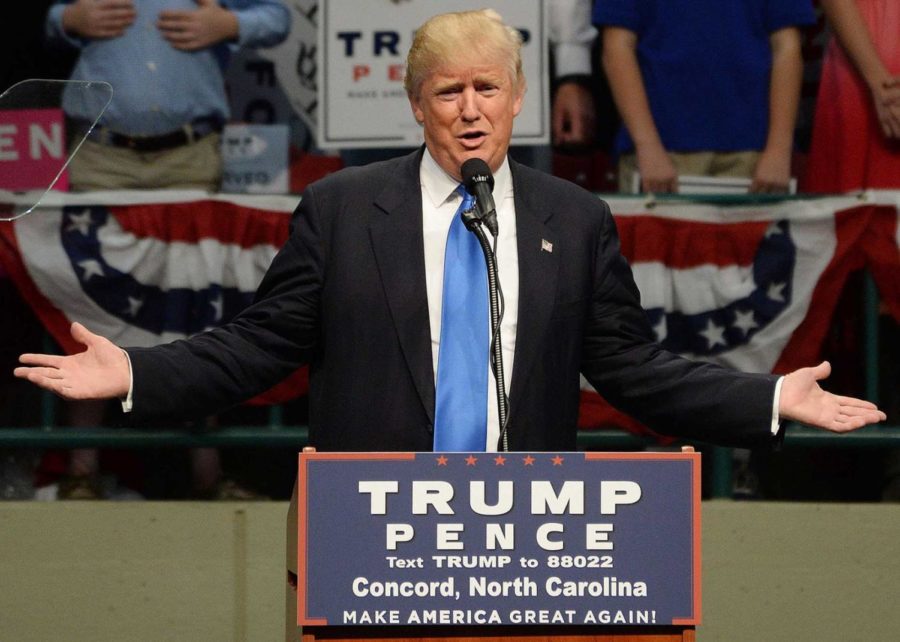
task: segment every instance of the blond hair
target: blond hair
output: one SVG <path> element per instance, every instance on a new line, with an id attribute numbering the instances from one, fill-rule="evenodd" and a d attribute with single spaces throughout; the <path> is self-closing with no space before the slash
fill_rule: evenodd
<path id="1" fill-rule="evenodd" d="M 499 14 L 490 8 L 480 10 L 440 14 L 429 19 L 417 31 L 407 57 L 407 65 L 404 86 L 409 96 L 416 97 L 425 78 L 447 64 L 472 65 L 488 62 L 504 61 L 508 66 L 510 78 L 518 92 L 524 92 L 526 83 L 522 67 L 521 53 L 522 37 L 517 30 L 505 24 Z"/>

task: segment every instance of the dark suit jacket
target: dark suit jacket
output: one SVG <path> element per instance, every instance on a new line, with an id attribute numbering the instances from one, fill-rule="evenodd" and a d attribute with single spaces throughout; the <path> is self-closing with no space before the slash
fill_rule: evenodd
<path id="1" fill-rule="evenodd" d="M 168 346 L 129 350 L 134 373 L 134 411 L 137 416 L 204 416 L 262 392 L 306 362 L 310 365 L 310 443 L 320 450 L 384 450 L 427 451 L 432 448 L 435 397 L 426 290 L 419 171 L 422 149 L 410 156 L 338 172 L 308 187 L 295 213 L 289 240 L 274 260 L 258 290 L 256 302 L 229 325 Z M 509 382 L 509 442 L 511 450 L 574 450 L 580 393 L 579 373 L 583 373 L 607 400 L 659 432 L 730 445 L 752 446 L 769 443 L 775 377 L 733 372 L 709 364 L 687 361 L 658 347 L 642 311 L 629 266 L 621 256 L 613 220 L 604 201 L 570 183 L 510 161 L 515 193 L 520 289 L 514 371 Z"/>

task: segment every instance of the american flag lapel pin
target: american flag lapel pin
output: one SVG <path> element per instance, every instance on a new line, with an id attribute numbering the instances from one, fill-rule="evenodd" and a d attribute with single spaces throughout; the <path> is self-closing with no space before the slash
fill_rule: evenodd
<path id="1" fill-rule="evenodd" d="M 541 251 L 545 251 L 549 253 L 552 253 L 553 249 L 553 244 L 545 239 L 541 239 Z"/>

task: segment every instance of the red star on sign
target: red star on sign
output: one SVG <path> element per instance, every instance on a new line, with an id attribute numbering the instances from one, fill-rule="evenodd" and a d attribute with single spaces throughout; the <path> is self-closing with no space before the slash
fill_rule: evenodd
<path id="1" fill-rule="evenodd" d="M 535 458 L 529 455 L 525 457 L 524 456 L 523 461 L 525 466 L 532 466 L 535 460 Z"/>
<path id="2" fill-rule="evenodd" d="M 447 457 L 440 455 L 436 460 L 438 466 L 446 466 L 447 464 Z"/>
<path id="3" fill-rule="evenodd" d="M 477 463 L 477 458 L 473 455 L 470 455 L 465 459 L 467 466 L 473 466 Z"/>
<path id="4" fill-rule="evenodd" d="M 501 466 L 505 465 L 506 457 L 505 459 L 502 455 L 498 455 L 498 456 L 494 458 L 495 463 L 497 466 Z"/>
<path id="5" fill-rule="evenodd" d="M 554 466 L 561 466 L 563 462 L 564 458 L 558 455 L 554 457 L 551 460 Z"/>

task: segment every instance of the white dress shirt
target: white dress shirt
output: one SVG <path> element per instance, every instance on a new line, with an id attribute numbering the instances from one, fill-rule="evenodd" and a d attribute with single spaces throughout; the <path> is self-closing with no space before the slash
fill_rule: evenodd
<path id="1" fill-rule="evenodd" d="M 450 225 L 461 199 L 456 190 L 459 183 L 440 168 L 426 148 L 420 168 L 420 181 L 422 189 L 424 253 L 434 375 L 436 380 L 439 356 L 445 247 Z M 516 227 L 512 179 L 508 163 L 505 159 L 503 164 L 494 175 L 493 195 L 497 212 L 498 232 L 496 253 L 497 273 L 503 296 L 503 317 L 501 321 L 501 336 L 505 382 L 507 394 L 512 375 L 516 334 L 519 284 Z M 484 365 L 489 371 L 487 443 L 487 451 L 496 452 L 500 433 L 496 382 L 488 361 Z M 484 321 L 490 327 L 489 315 Z"/>

